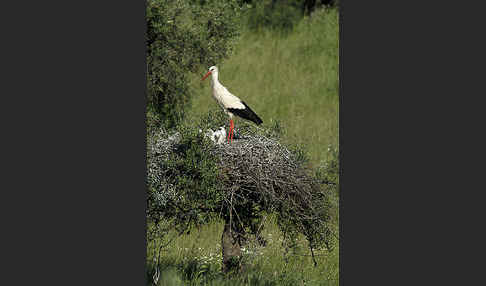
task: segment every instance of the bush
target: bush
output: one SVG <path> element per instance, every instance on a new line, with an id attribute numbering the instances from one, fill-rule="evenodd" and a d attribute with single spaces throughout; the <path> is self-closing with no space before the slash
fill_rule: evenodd
<path id="1" fill-rule="evenodd" d="M 252 30 L 258 30 L 266 28 L 283 32 L 287 32 L 293 29 L 296 23 L 305 15 L 309 15 L 317 8 L 325 6 L 338 6 L 339 0 L 252 0 L 254 1 L 249 0 L 243 1 L 253 8 L 248 11 L 247 22 L 248 27 Z"/>
<path id="2" fill-rule="evenodd" d="M 190 102 L 190 95 L 188 85 L 188 72 L 201 72 L 201 68 L 206 68 L 217 63 L 230 54 L 235 40 L 239 34 L 239 23 L 240 9 L 236 1 L 216 0 L 201 1 L 181 0 L 147 0 L 146 20 L 147 24 L 146 40 L 147 48 L 147 92 L 148 100 L 147 109 L 148 117 L 152 120 L 148 123 L 173 127 L 183 118 L 185 109 Z"/>
<path id="3" fill-rule="evenodd" d="M 302 18 L 303 14 L 300 7 L 302 0 L 283 0 L 279 1 L 271 0 L 263 0 L 259 1 L 254 1 L 252 9 L 248 13 L 248 27 L 252 30 L 259 30 L 263 28 L 271 28 L 269 29 L 285 32 L 292 30 L 295 24 Z"/>
<path id="4" fill-rule="evenodd" d="M 149 224 L 168 221 L 182 234 L 192 227 L 208 223 L 218 216 L 224 219 L 225 225 L 222 244 L 223 248 L 223 264 L 234 262 L 234 257 L 240 254 L 240 247 L 250 235 L 258 237 L 262 229 L 262 220 L 265 215 L 273 213 L 277 215 L 279 228 L 283 231 L 285 240 L 293 241 L 298 234 L 303 234 L 308 241 L 311 250 L 325 247 L 331 249 L 334 242 L 334 234 L 330 223 L 332 218 L 331 185 L 320 177 L 311 175 L 305 164 L 307 158 L 301 148 L 288 148 L 279 142 L 281 127 L 278 123 L 266 130 L 244 122 L 241 123 L 235 141 L 231 144 L 215 144 L 204 135 L 206 129 L 218 129 L 224 117 L 222 112 L 210 111 L 206 117 L 199 121 L 198 126 L 179 126 L 176 133 L 171 134 L 163 129 L 150 138 L 148 150 L 148 182 L 149 186 L 148 205 L 148 216 Z"/>
<path id="5" fill-rule="evenodd" d="M 309 15 L 316 9 L 323 6 L 339 7 L 339 0 L 304 0 L 303 3 L 302 8 L 303 12 L 307 15 Z"/>

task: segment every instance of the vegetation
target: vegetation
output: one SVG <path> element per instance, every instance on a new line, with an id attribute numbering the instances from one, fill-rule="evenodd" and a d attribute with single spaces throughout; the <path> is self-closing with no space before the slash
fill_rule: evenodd
<path id="1" fill-rule="evenodd" d="M 163 92 L 153 92 L 148 107 L 148 213 L 147 275 L 149 284 L 155 277 L 159 285 L 337 285 L 339 277 L 339 259 L 337 242 L 339 169 L 338 148 L 338 13 L 335 8 L 318 9 L 308 17 L 301 6 L 285 10 L 287 4 L 313 1 L 270 1 L 281 6 L 283 13 L 295 13 L 291 25 L 285 26 L 278 9 L 268 5 L 269 1 L 237 1 L 225 6 L 224 1 L 185 1 L 153 0 L 152 2 L 171 4 L 156 8 L 171 14 L 170 7 L 192 7 L 192 12 L 183 17 L 175 13 L 182 21 L 169 31 L 179 33 L 199 20 L 211 22 L 211 18 L 197 17 L 205 4 L 221 8 L 221 25 L 232 30 L 229 37 L 214 45 L 214 52 L 203 53 L 202 60 L 192 62 L 181 70 L 171 69 L 180 80 Z M 227 124 L 227 119 L 211 97 L 209 84 L 199 81 L 205 68 L 216 63 L 221 70 L 220 79 L 235 95 L 242 97 L 264 120 L 263 127 L 256 127 L 241 120 L 236 121 L 237 137 L 250 143 L 244 148 L 237 144 L 217 146 L 204 135 L 206 129 L 216 129 Z M 154 80 L 147 85 L 156 90 L 163 81 L 174 80 L 161 71 L 160 63 L 170 60 L 174 66 L 181 59 L 167 54 L 161 36 L 167 27 L 158 27 L 154 35 L 159 40 L 156 59 L 147 64 L 160 73 L 150 75 Z M 236 18 L 227 19 L 227 15 L 243 13 L 246 22 L 264 9 L 271 21 L 259 26 L 240 27 Z M 183 46 L 194 40 L 174 37 L 173 48 L 183 56 L 198 56 L 197 52 L 184 54 L 177 41 Z M 236 260 L 224 260 L 224 244 L 228 242 L 231 249 Z M 221 270 L 232 263 L 236 271 L 224 274 Z M 219 36 L 210 37 L 202 36 L 200 42 L 216 40 Z M 258 167 L 264 160 L 270 172 Z M 173 114 L 170 109 L 157 104 L 165 101 L 166 107 L 175 106 Z M 224 241 L 229 229 L 235 235 Z M 150 22 L 164 23 L 160 17 Z M 233 52 L 234 39 L 240 39 Z M 279 184 L 272 177 L 284 178 Z M 291 159 L 285 162 L 283 152 Z"/>
<path id="2" fill-rule="evenodd" d="M 297 23 L 301 20 L 304 15 L 309 15 L 314 11 L 325 6 L 329 7 L 338 5 L 338 0 L 246 0 L 244 1 L 251 9 L 248 10 L 246 22 L 248 28 L 253 31 L 257 30 L 268 29 L 279 32 L 283 32 L 284 34 L 292 30 Z"/>
<path id="3" fill-rule="evenodd" d="M 220 71 L 219 79 L 231 92 L 240 97 L 263 119 L 264 125 L 276 119 L 280 120 L 285 129 L 284 141 L 305 147 L 309 152 L 309 162 L 314 168 L 328 161 L 328 150 L 338 149 L 339 119 L 339 70 L 338 11 L 334 9 L 316 10 L 312 17 L 306 17 L 295 27 L 294 31 L 286 36 L 266 30 L 257 33 L 247 30 L 243 32 L 239 43 L 231 57 L 218 65 Z M 194 96 L 191 112 L 196 118 L 214 106 L 215 102 L 211 95 L 210 84 L 200 81 L 201 75 L 193 75 L 191 84 Z M 237 128 L 240 120 L 235 123 Z"/>
<path id="4" fill-rule="evenodd" d="M 228 260 L 236 258 L 239 269 L 240 249 L 252 235 L 264 245 L 264 240 L 259 237 L 267 214 L 276 214 L 278 225 L 286 238 L 285 243 L 292 241 L 300 234 L 304 235 L 311 251 L 322 248 L 332 249 L 334 240 L 331 221 L 331 198 L 336 184 L 322 177 L 314 177 L 303 167 L 307 157 L 300 148 L 289 149 L 279 143 L 278 125 L 271 129 L 260 129 L 251 125 L 241 126 L 237 135 L 238 140 L 232 144 L 215 144 L 204 134 L 207 129 L 217 129 L 225 115 L 222 110 L 209 112 L 206 120 L 200 120 L 198 126 L 180 126 L 177 133 L 172 135 L 163 129 L 149 141 L 148 152 L 148 180 L 149 186 L 148 219 L 156 225 L 164 220 L 181 234 L 189 230 L 191 226 L 199 226 L 209 223 L 212 219 L 221 218 L 226 222 L 222 240 L 224 271 L 230 270 L 234 265 Z M 155 237 L 163 236 L 167 231 L 155 233 Z"/>
<path id="5" fill-rule="evenodd" d="M 147 106 L 149 129 L 163 125 L 167 127 L 174 127 L 183 119 L 186 107 L 190 105 L 190 94 L 188 88 L 188 73 L 201 71 L 201 66 L 205 68 L 218 62 L 231 53 L 233 44 L 239 33 L 239 22 L 240 8 L 236 1 L 220 0 L 203 1 L 171 0 L 147 0 L 147 31 L 146 35 L 147 47 L 147 94 L 148 102 Z"/>
<path id="6" fill-rule="evenodd" d="M 277 226 L 276 217 L 270 216 L 262 233 L 267 242 L 264 248 L 256 243 L 250 243 L 241 249 L 244 263 L 247 267 L 238 275 L 224 275 L 221 271 L 222 264 L 221 247 L 221 233 L 224 227 L 224 223 L 221 219 L 197 229 L 193 228 L 189 234 L 178 237 L 176 231 L 170 231 L 165 239 L 149 242 L 148 249 L 147 281 L 152 281 L 152 276 L 155 271 L 154 256 L 157 256 L 158 247 L 176 237 L 171 243 L 169 247 L 163 249 L 159 265 L 160 272 L 158 285 L 170 286 L 191 285 L 225 285 L 229 286 L 238 285 L 273 285 L 277 286 L 314 285 L 339 285 L 339 251 L 338 244 L 333 251 L 322 250 L 314 252 L 318 265 L 314 267 L 313 261 L 307 247 L 305 238 L 298 237 L 295 247 L 286 251 L 282 245 L 283 235 Z"/>

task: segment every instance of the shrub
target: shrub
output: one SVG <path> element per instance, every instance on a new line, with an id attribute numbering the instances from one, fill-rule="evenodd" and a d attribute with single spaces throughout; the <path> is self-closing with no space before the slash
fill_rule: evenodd
<path id="1" fill-rule="evenodd" d="M 305 15 L 310 15 L 315 10 L 320 7 L 327 6 L 339 6 L 339 0 L 252 0 L 242 1 L 251 7 L 247 14 L 247 25 L 252 30 L 258 30 L 266 28 L 283 32 L 287 32 L 293 29 L 297 22 Z"/>
<path id="2" fill-rule="evenodd" d="M 301 10 L 302 0 L 282 0 L 278 1 L 272 0 L 262 0 L 260 1 L 254 1 L 252 9 L 248 13 L 248 27 L 253 30 L 259 30 L 263 28 L 268 28 L 284 32 L 292 30 L 297 21 L 301 19 L 303 15 Z"/>
<path id="3" fill-rule="evenodd" d="M 200 71 L 202 67 L 206 68 L 217 63 L 230 54 L 235 40 L 239 34 L 239 23 L 240 9 L 236 1 L 216 0 L 201 1 L 181 0 L 147 0 L 146 20 L 147 24 L 146 40 L 147 50 L 147 94 L 148 98 L 147 111 L 148 115 L 152 120 L 148 123 L 173 127 L 183 118 L 185 109 L 190 102 L 190 95 L 188 85 L 188 73 Z"/>
<path id="4" fill-rule="evenodd" d="M 222 112 L 210 111 L 197 126 L 182 125 L 172 134 L 163 129 L 149 139 L 148 154 L 148 182 L 149 186 L 148 205 L 148 223 L 168 222 L 182 234 L 189 230 L 191 226 L 205 224 L 217 217 L 223 218 L 225 225 L 222 238 L 223 266 L 238 265 L 236 259 L 241 255 L 240 247 L 250 235 L 258 237 L 262 229 L 265 215 L 273 213 L 277 215 L 279 227 L 288 241 L 293 241 L 298 234 L 303 234 L 308 241 L 311 251 L 325 246 L 331 250 L 334 240 L 333 230 L 330 224 L 332 215 L 331 189 L 327 182 L 316 176 L 312 176 L 306 168 L 306 157 L 300 148 L 288 148 L 279 142 L 281 126 L 276 124 L 270 128 L 266 129 L 242 122 L 239 127 L 236 139 L 232 144 L 215 144 L 204 135 L 206 129 L 218 129 L 224 117 Z"/>
<path id="5" fill-rule="evenodd" d="M 304 0 L 302 4 L 302 8 L 303 12 L 307 15 L 309 15 L 316 9 L 323 6 L 330 6 L 339 7 L 339 0 Z"/>

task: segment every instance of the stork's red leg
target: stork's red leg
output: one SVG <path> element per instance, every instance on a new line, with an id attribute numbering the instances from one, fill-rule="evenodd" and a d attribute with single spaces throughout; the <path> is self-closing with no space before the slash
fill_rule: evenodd
<path id="1" fill-rule="evenodd" d="M 230 142 L 232 142 L 234 129 L 234 123 L 232 119 L 230 119 Z"/>
<path id="2" fill-rule="evenodd" d="M 231 135 L 230 140 L 232 142 L 234 135 L 234 123 L 232 119 L 231 121 L 231 132 L 230 137 Z"/>

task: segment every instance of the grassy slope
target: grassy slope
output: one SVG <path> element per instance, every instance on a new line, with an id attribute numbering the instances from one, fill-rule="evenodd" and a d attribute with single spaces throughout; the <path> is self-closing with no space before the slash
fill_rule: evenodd
<path id="1" fill-rule="evenodd" d="M 260 115 L 266 124 L 273 120 L 280 120 L 287 130 L 286 140 L 292 143 L 304 143 L 308 147 L 311 163 L 315 166 L 326 159 L 328 144 L 338 147 L 338 55 L 338 13 L 334 10 L 325 12 L 321 11 L 315 14 L 312 19 L 306 19 L 297 26 L 294 32 L 285 37 L 267 32 L 256 34 L 245 31 L 233 56 L 225 62 L 218 65 L 220 69 L 220 80 L 231 92 L 240 97 Z M 246 252 L 247 271 L 242 275 L 228 279 L 220 276 L 221 258 L 221 235 L 223 226 L 221 222 L 217 222 L 178 238 L 162 253 L 161 264 L 162 272 L 159 285 L 338 285 L 339 273 L 339 248 L 331 252 L 323 252 L 317 257 L 318 267 L 314 268 L 311 258 L 307 256 L 310 252 L 305 247 L 305 240 L 301 241 L 301 248 L 285 262 L 284 253 L 280 245 L 280 234 L 274 222 L 269 222 L 263 236 L 269 241 L 267 247 L 260 249 L 253 248 L 249 250 L 263 254 L 257 255 Z M 206 113 L 208 109 L 218 108 L 211 95 L 209 82 L 200 82 L 200 76 L 194 75 L 192 86 L 195 98 L 191 112 L 195 115 Z M 148 245 L 148 269 L 151 273 L 154 245 Z"/>
<path id="2" fill-rule="evenodd" d="M 305 144 L 309 150 L 312 166 L 326 159 L 327 145 L 338 146 L 338 89 L 339 54 L 338 41 L 338 12 L 333 10 L 319 12 L 299 23 L 294 32 L 285 37 L 270 32 L 254 33 L 244 32 L 233 56 L 225 62 L 220 64 L 220 80 L 232 93 L 241 98 L 257 112 L 267 124 L 273 120 L 280 120 L 288 132 L 286 139 L 293 143 Z M 200 114 L 217 105 L 211 96 L 209 81 L 201 82 L 199 76 L 195 74 L 192 84 L 195 97 L 191 113 Z"/>

